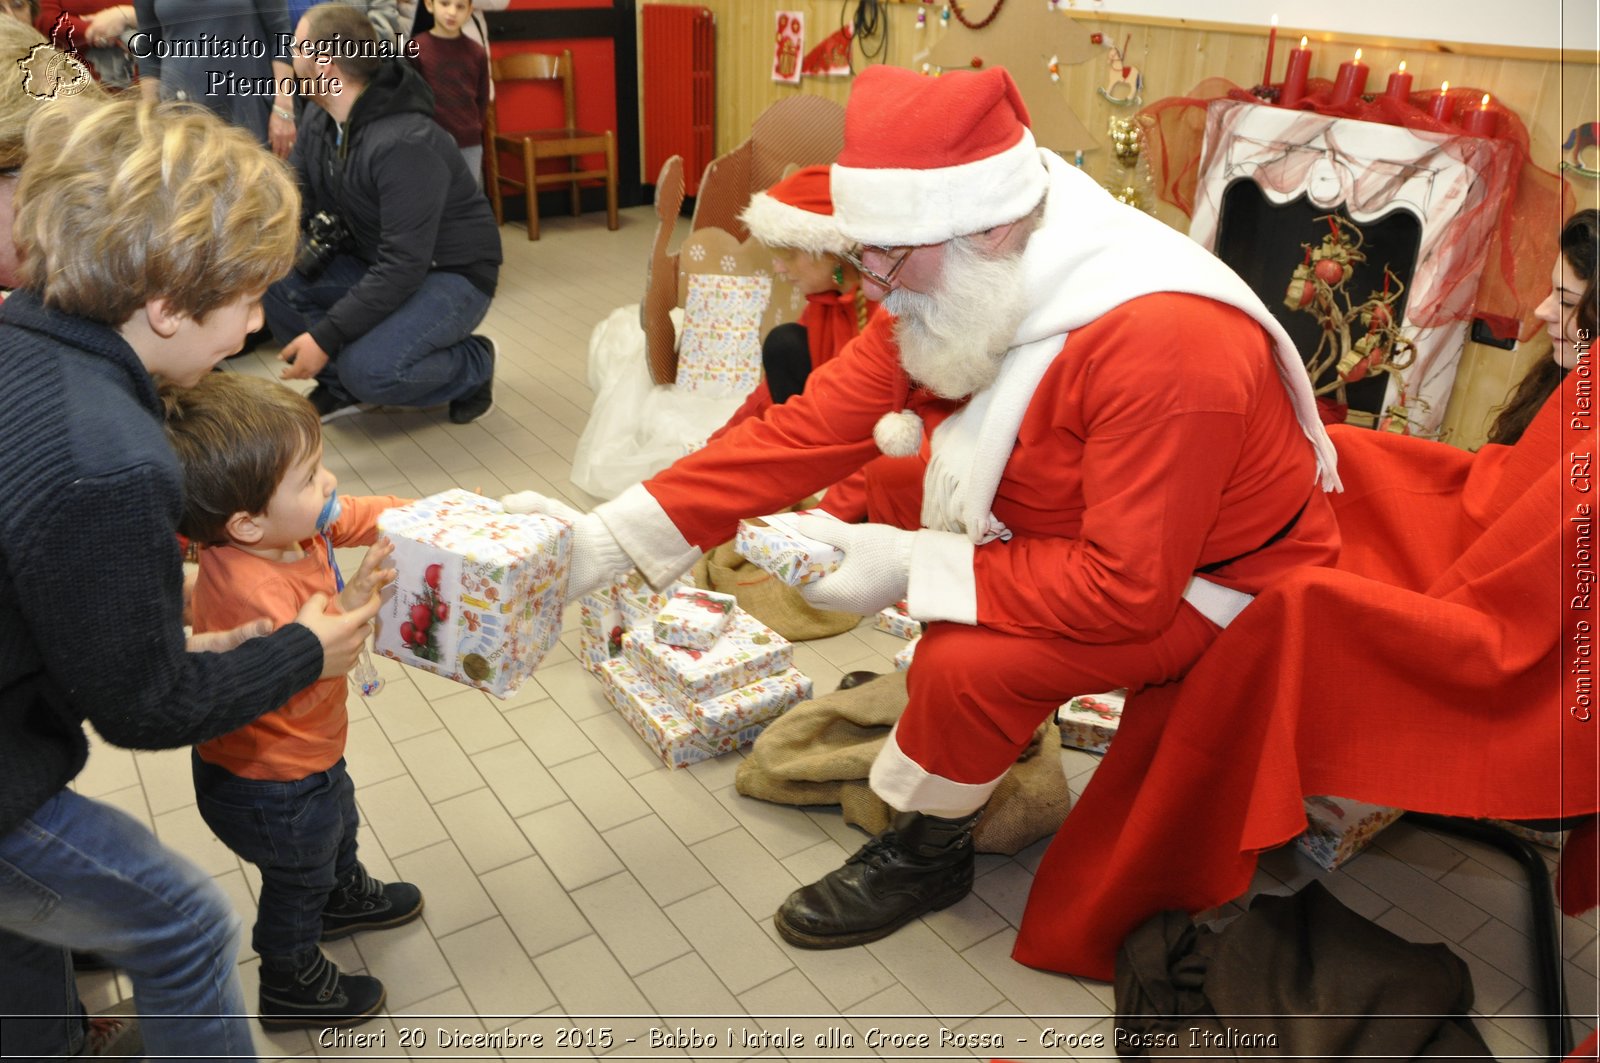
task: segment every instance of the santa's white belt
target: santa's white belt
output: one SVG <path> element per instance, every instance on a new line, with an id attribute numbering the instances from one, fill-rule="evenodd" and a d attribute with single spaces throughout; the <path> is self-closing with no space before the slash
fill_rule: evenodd
<path id="1" fill-rule="evenodd" d="M 1200 613 L 1220 627 L 1227 627 L 1253 599 L 1253 595 L 1225 587 L 1196 575 L 1191 578 L 1182 596 L 1187 601 Z"/>

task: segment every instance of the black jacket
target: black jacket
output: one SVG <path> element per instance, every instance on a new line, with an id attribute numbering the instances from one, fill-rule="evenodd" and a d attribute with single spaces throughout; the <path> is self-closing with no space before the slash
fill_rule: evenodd
<path id="1" fill-rule="evenodd" d="M 309 629 L 293 623 L 226 654 L 186 653 L 182 628 L 182 568 L 176 530 L 182 498 L 180 467 L 165 438 L 155 384 L 124 339 L 105 326 L 48 310 L 26 289 L 0 307 L 0 379 L 7 380 L 8 398 L 0 409 L 0 666 L 0 834 L 5 834 L 73 779 L 86 762 L 85 719 L 110 743 L 145 750 L 178 747 L 225 734 L 280 706 L 321 673 L 322 649 Z"/>
<path id="2" fill-rule="evenodd" d="M 365 275 L 309 332 L 330 356 L 386 319 L 418 289 L 430 269 L 461 274 L 486 294 L 493 296 L 502 255 L 498 229 L 490 206 L 467 167 L 455 142 L 434 120 L 432 91 L 408 63 L 388 58 L 358 98 L 343 130 L 322 107 L 305 107 L 291 160 L 300 177 L 307 215 L 323 209 L 339 216 L 352 235 L 352 252 L 371 266 Z"/>

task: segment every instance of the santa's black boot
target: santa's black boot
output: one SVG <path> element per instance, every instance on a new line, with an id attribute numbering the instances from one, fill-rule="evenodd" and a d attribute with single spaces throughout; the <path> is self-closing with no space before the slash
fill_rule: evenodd
<path id="1" fill-rule="evenodd" d="M 789 895 L 774 917 L 777 930 L 785 940 L 798 947 L 820 949 L 850 947 L 882 939 L 914 918 L 954 905 L 971 891 L 975 864 L 971 832 L 981 815 L 981 810 L 959 819 L 946 819 L 915 813 L 899 813 L 887 829 L 869 841 L 839 869 Z"/>

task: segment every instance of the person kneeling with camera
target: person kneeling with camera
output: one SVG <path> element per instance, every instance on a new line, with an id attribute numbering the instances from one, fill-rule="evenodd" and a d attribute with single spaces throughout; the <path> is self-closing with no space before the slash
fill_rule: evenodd
<path id="1" fill-rule="evenodd" d="M 323 3 L 307 11 L 296 28 L 292 60 L 307 99 L 290 162 L 297 171 L 304 199 L 301 247 L 293 272 L 270 287 L 262 303 L 273 335 L 283 345 L 284 379 L 315 379 L 309 398 L 324 421 L 359 409 L 358 403 L 421 407 L 448 403 L 450 421 L 465 425 L 492 407 L 495 344 L 475 332 L 495 291 L 502 254 L 498 229 L 489 205 L 452 140 L 433 120 L 433 95 L 409 63 L 393 58 L 375 58 L 375 33 L 362 11 L 340 3 Z"/>

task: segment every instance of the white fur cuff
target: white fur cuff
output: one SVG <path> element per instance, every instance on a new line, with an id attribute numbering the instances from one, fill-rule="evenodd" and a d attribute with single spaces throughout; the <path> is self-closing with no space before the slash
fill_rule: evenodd
<path id="1" fill-rule="evenodd" d="M 897 723 L 870 768 L 869 783 L 871 790 L 896 810 L 938 815 L 945 818 L 958 818 L 982 808 L 1005 774 L 986 783 L 976 784 L 959 783 L 928 772 L 908 756 L 897 743 Z"/>
<path id="2" fill-rule="evenodd" d="M 654 587 L 662 587 L 693 565 L 703 552 L 685 539 L 660 504 L 641 483 L 626 488 L 617 498 L 600 504 L 594 511 L 623 550 Z"/>

